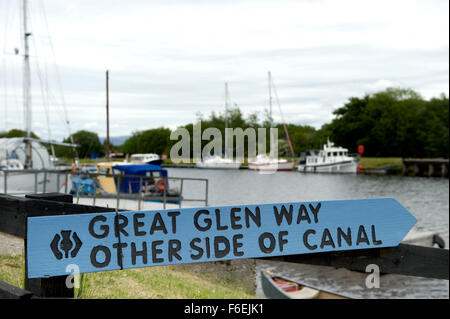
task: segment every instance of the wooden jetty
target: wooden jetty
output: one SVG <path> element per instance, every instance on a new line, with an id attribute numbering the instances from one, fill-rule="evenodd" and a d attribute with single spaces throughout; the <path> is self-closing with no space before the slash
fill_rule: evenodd
<path id="1" fill-rule="evenodd" d="M 448 172 L 449 163 L 449 159 L 443 159 L 439 158 L 433 159 L 424 159 L 408 158 L 404 158 L 403 161 L 403 175 L 425 176 L 432 177 L 449 177 Z"/>

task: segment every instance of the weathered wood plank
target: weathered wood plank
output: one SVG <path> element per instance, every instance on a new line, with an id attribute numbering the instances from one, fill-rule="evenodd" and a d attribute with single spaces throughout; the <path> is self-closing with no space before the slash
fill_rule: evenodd
<path id="1" fill-rule="evenodd" d="M 287 256 L 272 258 L 263 258 L 266 260 L 274 260 L 287 262 L 344 268 L 356 271 L 365 272 L 367 265 L 372 264 L 378 265 L 381 273 L 394 274 L 449 280 L 449 250 L 447 249 L 401 244 L 395 247 L 372 250 L 348 251 Z"/>
<path id="2" fill-rule="evenodd" d="M 33 194 L 29 194 L 25 195 L 25 198 L 35 199 L 42 200 L 47 200 L 59 202 L 73 203 L 73 195 L 69 194 L 59 193 L 53 192 L 55 193 L 49 193 Z"/>
<path id="3" fill-rule="evenodd" d="M 3 281 L 0 281 L 0 299 L 29 299 L 33 296 L 33 292 L 27 291 Z"/>
<path id="4" fill-rule="evenodd" d="M 82 214 L 96 212 L 113 212 L 117 209 L 95 206 L 74 204 L 70 202 L 66 202 L 72 195 L 61 194 L 59 197 L 54 192 L 49 195 L 45 194 L 26 195 L 28 197 L 17 197 L 9 195 L 0 194 L 0 232 L 6 233 L 23 238 L 25 237 L 25 231 L 26 217 L 37 216 L 49 216 L 75 214 Z M 38 199 L 39 195 L 47 199 Z"/>

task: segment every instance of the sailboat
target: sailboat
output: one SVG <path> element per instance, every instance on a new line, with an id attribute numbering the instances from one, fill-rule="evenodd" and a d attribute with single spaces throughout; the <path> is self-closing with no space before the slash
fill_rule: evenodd
<path id="1" fill-rule="evenodd" d="M 294 167 L 295 157 L 293 149 L 284 119 L 283 118 L 283 123 L 284 129 L 290 149 L 292 156 L 292 160 L 282 159 L 284 158 L 279 158 L 274 154 L 276 150 L 271 150 L 270 154 L 259 154 L 254 161 L 249 162 L 248 165 L 249 169 L 267 173 L 279 171 L 292 171 Z M 269 70 L 268 75 L 269 98 L 270 114 L 270 118 L 272 115 L 272 80 L 271 73 Z M 275 143 L 271 134 L 271 148 Z M 281 108 L 278 100 L 278 104 L 281 114 Z"/>
<path id="2" fill-rule="evenodd" d="M 239 169 L 242 164 L 238 161 L 234 160 L 230 158 L 225 158 L 218 155 L 209 156 L 196 163 L 196 168 L 223 169 Z M 228 83 L 225 83 L 225 128 L 229 127 L 228 126 L 228 95 L 229 97 L 228 90 Z"/>
<path id="3" fill-rule="evenodd" d="M 20 138 L 0 138 L 0 193 L 9 193 L 46 192 L 59 191 L 66 182 L 60 175 L 61 171 L 55 167 L 52 158 L 47 149 L 42 143 L 63 146 L 76 147 L 76 145 L 67 143 L 59 143 L 52 141 L 45 141 L 32 138 L 31 133 L 32 116 L 31 91 L 31 78 L 29 44 L 29 38 L 32 34 L 29 28 L 28 5 L 28 0 L 23 0 L 22 7 L 23 36 L 22 38 L 24 51 L 23 56 L 23 105 L 24 109 L 26 137 Z"/>

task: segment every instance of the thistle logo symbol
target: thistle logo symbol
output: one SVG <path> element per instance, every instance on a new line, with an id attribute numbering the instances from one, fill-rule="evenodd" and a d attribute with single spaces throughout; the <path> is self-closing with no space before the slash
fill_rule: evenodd
<path id="1" fill-rule="evenodd" d="M 70 253 L 70 257 L 75 258 L 82 245 L 82 243 L 78 236 L 76 232 L 73 232 L 73 235 L 71 237 L 71 230 L 61 230 L 61 236 L 57 233 L 54 237 L 50 245 L 50 247 L 57 260 L 64 258 L 69 258 L 69 251 Z"/>

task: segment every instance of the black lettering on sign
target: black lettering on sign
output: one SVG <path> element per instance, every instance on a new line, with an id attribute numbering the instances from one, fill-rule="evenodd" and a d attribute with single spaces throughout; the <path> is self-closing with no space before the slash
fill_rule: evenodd
<path id="1" fill-rule="evenodd" d="M 237 250 L 243 246 L 243 243 L 237 241 L 243 238 L 243 236 L 242 234 L 238 234 L 233 236 L 233 255 L 237 257 L 245 255 L 244 254 L 244 252 L 240 251 Z"/>
<path id="2" fill-rule="evenodd" d="M 376 237 L 375 229 L 375 225 L 373 225 L 371 226 L 372 236 L 372 243 L 375 245 L 381 245 L 382 243 L 382 241 L 381 240 L 377 240 Z"/>
<path id="3" fill-rule="evenodd" d="M 238 216 L 235 214 L 241 211 L 241 208 L 231 208 L 230 218 L 231 224 L 231 228 L 235 230 L 237 229 L 241 229 L 242 227 L 242 225 L 238 224 L 238 223 L 241 218 L 241 216 Z"/>
<path id="4" fill-rule="evenodd" d="M 191 254 L 190 256 L 193 260 L 197 260 L 201 258 L 203 254 L 203 249 L 195 244 L 197 243 L 201 243 L 201 239 L 197 237 L 190 241 L 190 247 L 198 253 L 196 254 Z"/>
<path id="5" fill-rule="evenodd" d="M 284 247 L 284 245 L 288 243 L 288 240 L 284 239 L 284 237 L 288 235 L 288 231 L 280 231 L 278 235 L 279 246 L 280 252 L 282 252 Z"/>
<path id="6" fill-rule="evenodd" d="M 168 212 L 167 214 L 170 218 L 171 216 L 172 222 L 172 233 L 175 234 L 176 234 L 176 217 L 180 215 L 181 213 L 178 211 L 174 211 L 172 212 Z"/>
<path id="7" fill-rule="evenodd" d="M 317 225 L 318 221 L 319 223 L 318 214 L 321 207 L 321 203 L 319 202 L 315 208 L 312 204 L 309 204 L 309 207 L 314 216 L 314 221 Z"/>
<path id="8" fill-rule="evenodd" d="M 275 216 L 276 221 L 278 226 L 280 226 L 284 218 L 288 224 L 288 225 L 291 225 L 293 214 L 293 206 L 291 205 L 289 205 L 289 213 L 286 209 L 284 205 L 281 205 L 281 211 L 278 211 L 278 210 L 277 206 L 273 206 L 273 208 Z"/>
<path id="9" fill-rule="evenodd" d="M 152 235 L 156 231 L 161 231 L 165 234 L 167 234 L 168 233 L 163 220 L 160 213 L 156 213 L 154 216 L 152 224 L 150 230 L 149 234 Z"/>
<path id="10" fill-rule="evenodd" d="M 300 224 L 301 221 L 304 220 L 308 222 L 309 225 L 311 223 L 311 219 L 310 218 L 306 207 L 302 204 L 299 209 L 297 220 L 297 224 Z"/>
<path id="11" fill-rule="evenodd" d="M 128 234 L 125 230 L 124 228 L 128 225 L 128 219 L 126 216 L 118 214 L 115 215 L 114 223 L 115 227 L 114 226 L 115 232 L 115 237 L 119 238 L 120 237 L 120 233 L 124 235 L 124 236 L 128 236 Z"/>
<path id="12" fill-rule="evenodd" d="M 164 261 L 163 258 L 158 258 L 158 255 L 162 254 L 162 249 L 158 249 L 157 246 L 159 246 L 163 244 L 163 242 L 162 240 L 152 241 L 152 262 L 155 263 L 161 263 Z"/>
<path id="13" fill-rule="evenodd" d="M 131 244 L 131 252 L 132 264 L 136 266 L 136 262 L 137 256 L 141 256 L 142 258 L 142 262 L 145 266 L 147 263 L 147 242 L 143 241 L 142 244 L 142 248 L 139 252 L 136 248 L 136 245 L 133 241 Z"/>
<path id="14" fill-rule="evenodd" d="M 92 250 L 90 256 L 91 263 L 94 267 L 99 268 L 103 268 L 109 265 L 111 258 L 111 253 L 108 247 L 99 245 L 100 246 L 95 246 Z M 104 256 L 104 261 L 102 262 L 98 261 L 98 255 L 97 257 L 99 251 L 103 252 Z"/>
<path id="15" fill-rule="evenodd" d="M 337 234 L 338 246 L 341 247 L 342 247 L 342 238 L 346 241 L 347 245 L 351 247 L 352 245 L 351 233 L 351 229 L 349 226 L 347 229 L 347 233 L 345 233 L 339 226 L 337 230 Z"/>
<path id="16" fill-rule="evenodd" d="M 323 234 L 321 243 L 320 247 L 321 249 L 325 247 L 326 246 L 332 246 L 334 249 L 335 247 L 335 245 L 333 239 L 329 230 L 330 229 L 325 228 Z"/>
<path id="17" fill-rule="evenodd" d="M 209 237 L 207 237 L 205 238 L 206 246 L 205 244 L 206 250 L 206 257 L 209 258 L 211 257 L 211 252 L 210 241 Z"/>
<path id="18" fill-rule="evenodd" d="M 96 222 L 106 222 L 106 217 L 102 215 L 98 215 L 93 218 L 90 221 L 88 229 L 91 236 L 98 239 L 106 238 L 108 236 L 109 232 L 109 226 L 107 225 L 101 225 L 100 228 L 100 230 L 104 231 L 101 233 L 97 233 L 94 231 L 94 227 Z"/>
<path id="19" fill-rule="evenodd" d="M 260 209 L 257 205 L 255 208 L 255 213 L 254 215 L 250 209 L 246 207 L 245 210 L 245 215 L 246 227 L 249 228 L 250 228 L 250 217 L 254 223 L 258 228 L 261 227 L 261 218 Z"/>
<path id="20" fill-rule="evenodd" d="M 209 215 L 209 211 L 205 209 L 197 211 L 194 215 L 194 224 L 198 231 L 206 231 L 210 229 L 211 227 L 212 222 L 210 218 L 205 218 L 204 221 L 206 224 L 206 226 L 202 226 L 200 225 L 198 220 L 201 214 L 202 215 Z"/>
<path id="21" fill-rule="evenodd" d="M 180 251 L 181 247 L 181 242 L 178 240 L 169 240 L 168 257 L 169 262 L 172 262 L 174 257 L 175 258 L 178 260 L 180 260 L 182 259 L 180 255 L 177 253 Z"/>
<path id="22" fill-rule="evenodd" d="M 214 253 L 216 258 L 222 258 L 226 256 L 230 251 L 230 245 L 229 241 L 226 237 L 222 236 L 216 236 L 214 239 Z M 221 250 L 220 247 L 221 243 L 223 246 L 223 248 Z"/>
<path id="23" fill-rule="evenodd" d="M 367 234 L 363 225 L 360 225 L 359 227 L 357 240 L 356 244 L 357 246 L 361 243 L 366 243 L 367 245 L 371 245 L 370 244 Z"/>
<path id="24" fill-rule="evenodd" d="M 275 238 L 272 233 L 265 232 L 260 236 L 258 240 L 260 249 L 263 252 L 267 254 L 273 252 L 274 248 L 275 250 L 276 242 Z M 265 239 L 268 239 L 269 241 L 269 246 L 266 246 L 265 243 Z"/>
<path id="25" fill-rule="evenodd" d="M 308 241 L 308 236 L 311 234 L 316 234 L 316 232 L 317 231 L 310 229 L 306 231 L 303 236 L 303 243 L 306 248 L 310 250 L 314 250 L 317 249 L 317 245 L 310 245 Z"/>
<path id="26" fill-rule="evenodd" d="M 216 223 L 217 230 L 224 230 L 228 229 L 228 226 L 224 225 L 221 225 L 220 212 L 220 210 L 219 209 L 215 209 Z"/>
<path id="27" fill-rule="evenodd" d="M 143 213 L 135 213 L 133 216 L 133 220 L 134 232 L 135 236 L 145 236 L 146 234 L 146 232 L 142 230 L 140 230 L 140 227 L 142 227 L 146 224 L 138 219 L 140 219 L 145 217 L 145 214 Z"/>
<path id="28" fill-rule="evenodd" d="M 117 252 L 117 261 L 120 268 L 123 269 L 123 265 L 122 260 L 123 262 L 123 257 L 122 248 L 126 248 L 128 246 L 127 243 L 122 243 L 118 242 L 118 243 L 113 244 L 113 248 L 116 248 Z"/>

